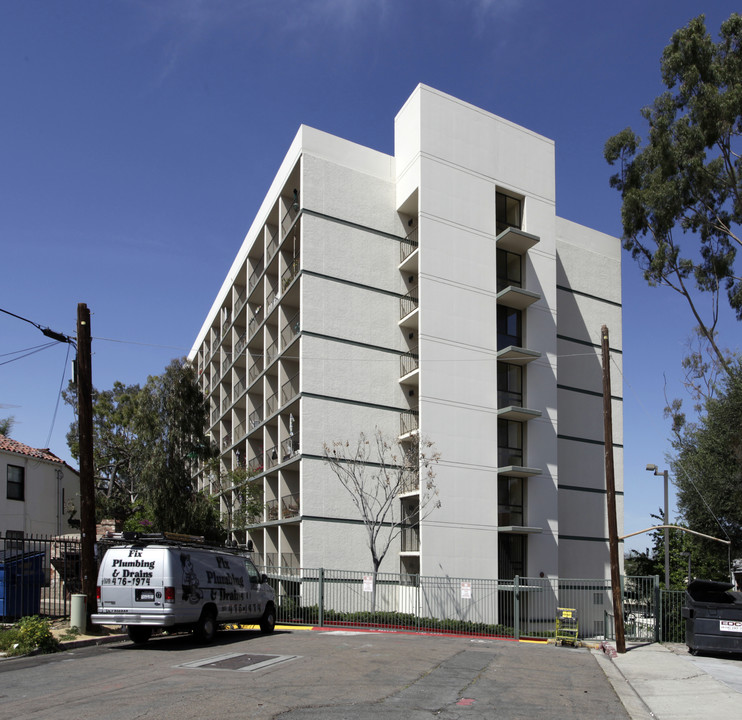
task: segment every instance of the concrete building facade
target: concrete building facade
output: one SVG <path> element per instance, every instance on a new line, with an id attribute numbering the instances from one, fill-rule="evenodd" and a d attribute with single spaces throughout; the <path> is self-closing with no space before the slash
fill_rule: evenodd
<path id="1" fill-rule="evenodd" d="M 307 127 L 301 126 L 209 312 L 190 354 L 211 407 L 210 434 L 219 447 L 222 472 L 247 468 L 262 491 L 262 510 L 234 531 L 238 540 L 251 539 L 259 559 L 272 566 L 371 569 L 365 531 L 350 497 L 323 459 L 323 445 L 381 431 L 405 444 L 421 436 L 433 442 L 440 456 L 435 479 L 439 505 L 396 540 L 380 569 L 411 574 L 491 578 L 608 576 L 600 341 L 601 324 L 609 326 L 614 377 L 621 366 L 620 241 L 556 216 L 554 142 L 448 95 L 420 85 L 395 119 L 395 153 L 390 156 Z M 614 381 L 613 417 L 619 524 L 622 528 L 621 396 Z M 221 493 L 223 509 L 231 514 L 237 493 L 200 469 L 201 487 Z M 420 488 L 400 495 L 398 512 L 414 519 Z"/>

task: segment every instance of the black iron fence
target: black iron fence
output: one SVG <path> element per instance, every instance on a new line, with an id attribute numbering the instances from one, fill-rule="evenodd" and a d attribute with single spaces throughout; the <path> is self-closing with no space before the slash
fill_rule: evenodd
<path id="1" fill-rule="evenodd" d="M 82 591 L 81 574 L 81 542 L 79 538 L 38 536 L 20 538 L 0 537 L 0 621 L 8 622 L 24 616 L 39 615 L 55 618 L 70 616 L 71 595 Z"/>

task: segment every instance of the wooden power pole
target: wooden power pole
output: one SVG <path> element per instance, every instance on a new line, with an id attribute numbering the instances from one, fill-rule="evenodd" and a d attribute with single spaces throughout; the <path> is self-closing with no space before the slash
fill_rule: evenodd
<path id="1" fill-rule="evenodd" d="M 604 442 L 605 450 L 605 463 L 609 541 L 611 577 L 615 631 L 617 651 L 621 653 L 626 653 L 621 583 L 620 576 L 616 502 L 615 487 L 615 472 L 614 468 L 610 368 L 609 339 L 609 334 L 607 326 L 603 325 L 601 329 L 602 349 L 603 383 Z"/>
<path id="2" fill-rule="evenodd" d="M 77 375 L 80 479 L 81 555 L 82 589 L 87 599 L 87 617 L 96 610 L 97 563 L 95 556 L 96 527 L 95 510 L 93 448 L 93 428 L 91 346 L 90 312 L 86 304 L 79 302 L 77 316 Z"/>

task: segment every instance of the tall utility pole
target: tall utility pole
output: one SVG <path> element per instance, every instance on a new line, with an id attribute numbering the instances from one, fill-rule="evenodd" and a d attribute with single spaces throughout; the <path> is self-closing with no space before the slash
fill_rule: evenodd
<path id="1" fill-rule="evenodd" d="M 617 652 L 626 653 L 620 575 L 615 487 L 615 472 L 614 468 L 610 368 L 609 334 L 607 326 L 603 325 L 601 329 L 602 349 L 603 383 L 604 437 L 607 506 L 611 575 L 614 617 Z"/>
<path id="2" fill-rule="evenodd" d="M 97 566 L 95 554 L 96 527 L 95 514 L 93 444 L 92 379 L 90 312 L 85 303 L 79 303 L 77 315 L 77 374 L 80 480 L 81 516 L 81 564 L 83 593 L 87 599 L 87 616 L 95 611 L 96 596 Z"/>

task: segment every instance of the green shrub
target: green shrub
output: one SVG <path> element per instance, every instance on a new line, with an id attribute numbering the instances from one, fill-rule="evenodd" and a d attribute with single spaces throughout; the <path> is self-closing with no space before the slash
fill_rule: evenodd
<path id="1" fill-rule="evenodd" d="M 51 653 L 59 651 L 59 643 L 52 633 L 47 619 L 36 616 L 23 617 L 10 628 L 0 632 L 0 649 L 8 655 L 23 655 L 37 650 L 42 653 Z"/>

